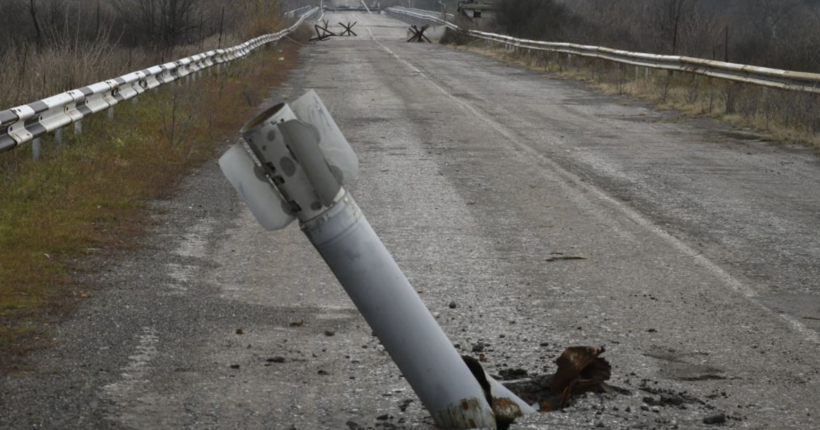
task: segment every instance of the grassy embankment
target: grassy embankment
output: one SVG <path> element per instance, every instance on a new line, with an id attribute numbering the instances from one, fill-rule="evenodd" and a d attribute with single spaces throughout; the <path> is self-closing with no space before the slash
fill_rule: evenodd
<path id="1" fill-rule="evenodd" d="M 44 154 L 39 162 L 32 161 L 29 144 L 0 156 L 0 319 L 0 371 L 18 368 L 26 351 L 48 345 L 48 325 L 58 321 L 85 299 L 93 299 L 93 286 L 84 285 L 78 280 L 87 269 L 82 261 L 85 255 L 106 253 L 135 246 L 135 239 L 147 225 L 147 201 L 172 192 L 180 179 L 194 168 L 215 158 L 227 139 L 233 138 L 270 89 L 280 85 L 297 62 L 299 46 L 287 39 L 263 48 L 223 69 L 219 76 L 205 77 L 187 86 L 168 85 L 141 95 L 137 104 L 124 103 L 116 107 L 116 118 L 111 122 L 101 113 L 84 121 L 82 134 L 75 137 L 68 127 L 61 148 L 50 137 L 43 140 Z"/>
<path id="2" fill-rule="evenodd" d="M 443 40 L 459 48 L 550 74 L 558 77 L 586 82 L 595 88 L 608 94 L 626 95 L 654 104 L 660 108 L 675 110 L 691 117 L 707 117 L 726 122 L 736 127 L 754 130 L 767 140 L 784 143 L 801 142 L 820 149 L 820 95 L 795 92 L 730 82 L 720 79 L 683 73 L 670 73 L 660 70 L 649 70 L 647 75 L 645 69 L 605 61 L 574 56 L 570 59 L 564 54 L 520 50 L 516 52 L 497 45 L 489 45 L 486 41 L 465 36 L 451 36 Z"/>

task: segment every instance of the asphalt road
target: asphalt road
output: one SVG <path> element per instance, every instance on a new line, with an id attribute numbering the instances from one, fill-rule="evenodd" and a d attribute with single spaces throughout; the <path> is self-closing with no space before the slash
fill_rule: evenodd
<path id="1" fill-rule="evenodd" d="M 820 257 L 820 160 L 812 150 L 768 143 L 710 121 L 685 119 L 624 98 L 601 95 L 579 84 L 437 45 L 405 43 L 406 25 L 382 16 L 355 13 L 327 16 L 331 23 L 357 20 L 358 37 L 336 39 L 302 49 L 303 63 L 285 89 L 271 96 L 271 103 L 315 88 L 360 156 L 360 180 L 348 188 L 449 336 L 466 353 L 482 341 L 491 373 L 510 367 L 545 373 L 565 346 L 603 344 L 613 367 L 613 385 L 629 390 L 630 395 L 582 397 L 566 412 L 529 417 L 512 428 L 701 428 L 705 417 L 725 413 L 727 428 L 819 428 L 818 344 Z M 100 273 L 89 280 L 104 286 L 75 318 L 54 329 L 55 347 L 33 355 L 38 372 L 9 376 L 1 382 L 0 429 L 286 429 L 429 428 L 431 421 L 347 297 L 295 225 L 283 232 L 264 233 L 221 175 L 214 161 L 189 178 L 176 197 L 155 203 L 157 228 L 134 255 L 99 259 Z M 553 253 L 583 255 L 587 260 L 546 262 Z M 675 401 L 655 405 L 662 394 Z"/>

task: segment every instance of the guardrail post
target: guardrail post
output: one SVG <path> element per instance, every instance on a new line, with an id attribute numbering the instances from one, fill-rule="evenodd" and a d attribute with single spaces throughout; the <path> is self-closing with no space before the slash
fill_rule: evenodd
<path id="1" fill-rule="evenodd" d="M 42 142 L 41 138 L 38 137 L 33 140 L 32 145 L 32 156 L 35 161 L 39 160 L 41 155 L 41 146 Z"/>
<path id="2" fill-rule="evenodd" d="M 62 146 L 63 142 L 63 128 L 61 127 L 55 131 L 55 141 L 56 141 L 58 145 Z"/>
<path id="3" fill-rule="evenodd" d="M 131 100 L 132 105 L 136 106 L 138 103 L 138 95 L 135 95 Z"/>
<path id="4" fill-rule="evenodd" d="M 113 120 L 114 118 L 114 107 L 112 106 L 108 108 L 107 112 L 107 116 L 109 120 Z"/>
<path id="5" fill-rule="evenodd" d="M 649 79 L 650 71 L 649 67 L 644 67 L 644 77 L 645 79 Z"/>
<path id="6" fill-rule="evenodd" d="M 81 135 L 82 131 L 82 120 L 80 120 L 74 123 L 74 135 L 76 136 Z"/>

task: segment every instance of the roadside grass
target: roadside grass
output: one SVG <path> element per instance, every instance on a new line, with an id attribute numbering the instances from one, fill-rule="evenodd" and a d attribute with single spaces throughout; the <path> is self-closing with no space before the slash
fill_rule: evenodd
<path id="1" fill-rule="evenodd" d="M 674 110 L 690 117 L 705 117 L 725 122 L 737 128 L 747 128 L 761 134 L 765 140 L 782 143 L 803 143 L 820 150 L 820 95 L 801 93 L 727 81 L 720 79 L 677 72 L 673 74 L 662 70 L 647 70 L 641 67 L 622 65 L 605 61 L 561 54 L 520 50 L 516 52 L 477 39 L 467 40 L 455 38 L 454 47 L 557 76 L 561 78 L 582 81 L 607 94 L 625 95 L 653 104 L 662 109 Z"/>
<path id="2" fill-rule="evenodd" d="M 39 162 L 31 160 L 30 144 L 0 156 L 0 284 L 0 373 L 26 368 L 25 353 L 48 345 L 51 340 L 48 327 L 66 316 L 83 300 L 93 300 L 94 286 L 85 284 L 80 279 L 85 272 L 99 270 L 84 264 L 83 256 L 108 253 L 137 246 L 136 238 L 149 227 L 147 202 L 172 193 L 181 178 L 203 163 L 213 160 L 227 139 L 232 139 L 271 89 L 281 85 L 298 61 L 299 46 L 287 39 L 253 53 L 250 57 L 223 68 L 218 77 L 206 75 L 191 84 L 171 85 L 141 95 L 136 105 L 125 103 L 116 106 L 116 117 L 112 122 L 102 113 L 83 120 L 83 133 L 75 136 L 69 127 L 64 132 L 64 143 L 60 147 L 50 136 L 43 140 L 43 153 Z"/>

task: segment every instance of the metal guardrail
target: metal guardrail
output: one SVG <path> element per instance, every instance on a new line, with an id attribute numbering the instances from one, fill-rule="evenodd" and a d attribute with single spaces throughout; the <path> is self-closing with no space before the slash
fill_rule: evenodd
<path id="1" fill-rule="evenodd" d="M 310 6 L 304 6 L 290 11 L 283 14 L 286 17 L 294 17 L 298 16 L 300 17 L 310 11 L 314 7 Z"/>
<path id="2" fill-rule="evenodd" d="M 301 15 L 298 21 L 290 27 L 278 32 L 257 37 L 234 47 L 210 51 L 124 75 L 120 77 L 104 81 L 7 110 L 0 110 L 0 153 L 11 150 L 21 145 L 56 131 L 61 138 L 61 129 L 70 124 L 75 123 L 75 130 L 81 130 L 81 122 L 83 118 L 98 112 L 109 109 L 122 102 L 134 98 L 146 91 L 191 75 L 213 66 L 231 62 L 244 57 L 261 46 L 279 40 L 295 30 L 308 18 L 320 10 L 314 8 Z"/>
<path id="3" fill-rule="evenodd" d="M 339 7 L 325 6 L 323 11 L 332 12 L 371 12 L 364 7 L 349 7 L 345 6 L 343 7 Z"/>
<path id="4" fill-rule="evenodd" d="M 626 51 L 602 47 L 568 43 L 550 42 L 515 38 L 508 36 L 474 30 L 462 30 L 455 24 L 441 19 L 437 12 L 399 7 L 390 7 L 389 12 L 426 20 L 463 32 L 470 36 L 523 49 L 553 52 L 599 59 L 650 69 L 678 71 L 707 76 L 733 81 L 787 90 L 820 94 L 820 74 L 783 70 L 682 56 L 661 55 Z"/>
<path id="5" fill-rule="evenodd" d="M 440 21 L 442 20 L 442 13 L 438 11 L 422 9 L 415 8 L 411 8 L 398 6 L 388 8 L 385 10 L 400 10 L 424 15 L 436 18 Z M 452 13 L 446 13 L 446 20 L 455 20 L 455 15 Z"/>

